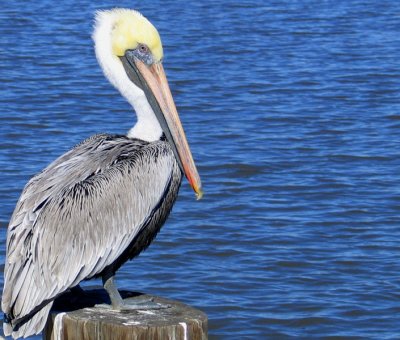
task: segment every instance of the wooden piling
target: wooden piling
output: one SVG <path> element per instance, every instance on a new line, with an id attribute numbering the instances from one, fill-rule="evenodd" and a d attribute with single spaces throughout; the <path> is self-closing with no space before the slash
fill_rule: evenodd
<path id="1" fill-rule="evenodd" d="M 85 297 L 79 297 L 71 293 L 56 301 L 55 305 L 50 315 L 42 337 L 47 340 L 148 340 L 207 340 L 207 316 L 199 310 L 179 302 L 155 296 L 124 291 L 121 295 L 126 299 L 149 299 L 166 307 L 162 309 L 148 309 L 119 312 L 111 309 L 95 306 L 100 303 L 110 303 L 102 290 L 85 291 Z"/>

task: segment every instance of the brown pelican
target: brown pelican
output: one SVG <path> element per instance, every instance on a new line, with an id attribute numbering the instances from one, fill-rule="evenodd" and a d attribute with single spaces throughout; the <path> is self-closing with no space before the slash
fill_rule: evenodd
<path id="1" fill-rule="evenodd" d="M 5 314 L 4 333 L 16 338 L 37 334 L 43 329 L 54 299 L 59 295 L 86 278 L 101 277 L 114 309 L 123 308 L 123 302 L 113 282 L 114 275 L 123 263 L 137 255 L 149 245 L 165 221 L 176 199 L 183 173 L 199 199 L 202 195 L 201 184 L 167 81 L 162 65 L 163 51 L 159 34 L 153 25 L 137 11 L 123 9 L 115 9 L 97 13 L 93 37 L 97 59 L 107 77 L 133 107 L 137 115 L 137 122 L 126 136 L 101 134 L 90 137 L 56 160 L 29 181 L 25 187 L 17 204 L 8 228 L 4 287 L 2 299 L 2 309 Z"/>

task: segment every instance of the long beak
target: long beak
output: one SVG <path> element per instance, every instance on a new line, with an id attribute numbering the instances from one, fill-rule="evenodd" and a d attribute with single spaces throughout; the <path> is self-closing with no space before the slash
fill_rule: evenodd
<path id="1" fill-rule="evenodd" d="M 149 102 L 152 107 L 165 134 L 174 151 L 176 157 L 181 168 L 188 180 L 198 199 L 202 198 L 203 194 L 201 186 L 201 181 L 190 150 L 180 119 L 172 96 L 164 70 L 161 62 L 155 63 L 149 66 L 136 58 L 134 60 L 128 59 L 130 66 L 134 66 L 136 75 L 135 84 L 139 80 L 141 87 L 144 91 Z M 126 70 L 124 59 L 122 59 L 124 65 Z M 128 72 L 128 76 L 131 77 Z"/>

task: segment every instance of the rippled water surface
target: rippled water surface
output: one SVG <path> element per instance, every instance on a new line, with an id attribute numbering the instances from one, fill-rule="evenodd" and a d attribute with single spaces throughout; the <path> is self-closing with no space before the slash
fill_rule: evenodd
<path id="1" fill-rule="evenodd" d="M 117 277 L 120 287 L 165 296 L 196 306 L 208 314 L 210 338 L 239 339 L 341 337 L 384 339 L 400 338 L 400 247 L 399 243 L 400 167 L 400 1 L 260 1 L 189 2 L 133 1 L 41 1 L 29 2 L 5 0 L 0 11 L 0 87 L 1 260 L 4 264 L 6 227 L 22 188 L 29 178 L 58 156 L 89 135 L 100 132 L 125 133 L 134 123 L 134 114 L 128 105 L 105 79 L 95 59 L 91 37 L 94 10 L 116 6 L 135 7 L 143 12 L 158 28 L 163 39 L 165 56 L 164 66 L 204 184 L 205 197 L 197 203 L 186 181 L 183 185 L 178 201 L 171 216 L 154 243 L 147 251 L 121 269 Z"/>

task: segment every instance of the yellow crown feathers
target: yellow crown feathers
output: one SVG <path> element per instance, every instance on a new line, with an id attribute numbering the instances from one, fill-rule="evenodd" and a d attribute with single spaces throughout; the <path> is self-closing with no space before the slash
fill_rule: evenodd
<path id="1" fill-rule="evenodd" d="M 123 56 L 127 50 L 136 48 L 140 44 L 145 44 L 150 50 L 154 57 L 155 61 L 160 61 L 163 56 L 163 50 L 159 34 L 156 28 L 142 15 L 138 12 L 133 10 L 122 9 L 117 11 L 111 38 L 113 53 L 117 56 Z"/>

